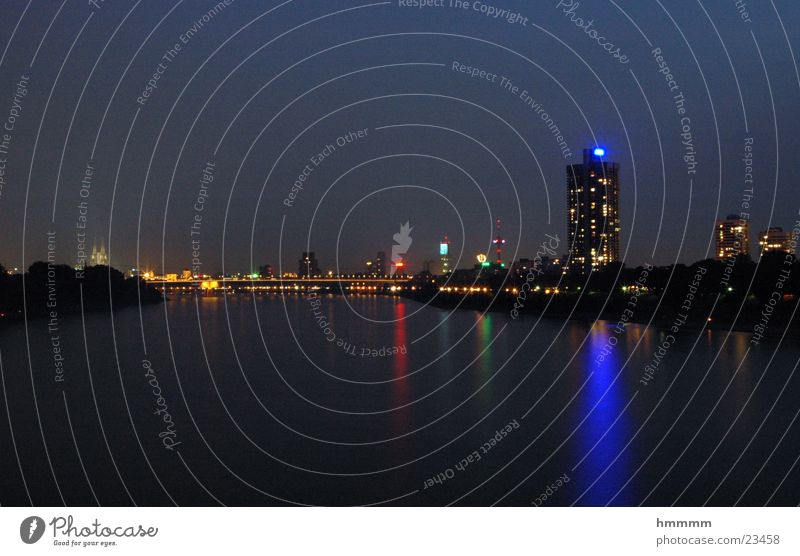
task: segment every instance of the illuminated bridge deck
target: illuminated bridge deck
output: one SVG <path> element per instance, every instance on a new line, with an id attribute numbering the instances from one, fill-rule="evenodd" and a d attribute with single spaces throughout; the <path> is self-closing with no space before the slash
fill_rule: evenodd
<path id="1" fill-rule="evenodd" d="M 191 291 L 195 290 L 210 291 L 233 291 L 237 290 L 270 292 L 291 291 L 303 292 L 320 290 L 325 291 L 332 291 L 351 290 L 356 291 L 395 292 L 405 290 L 410 277 L 391 278 L 325 277 L 308 279 L 298 278 L 268 279 L 235 278 L 219 279 L 210 279 L 147 280 L 148 284 L 165 291 Z"/>

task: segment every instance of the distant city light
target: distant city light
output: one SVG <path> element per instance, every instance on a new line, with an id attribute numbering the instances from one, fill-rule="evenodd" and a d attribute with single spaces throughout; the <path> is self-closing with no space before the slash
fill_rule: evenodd
<path id="1" fill-rule="evenodd" d="M 482 254 L 478 254 L 477 257 L 478 262 L 483 264 L 484 263 L 488 260 L 487 259 L 486 255 L 481 253 Z"/>
<path id="2" fill-rule="evenodd" d="M 449 251 L 449 245 L 446 243 L 440 243 L 440 256 L 444 256 L 448 255 Z"/>
<path id="3" fill-rule="evenodd" d="M 601 157 L 605 156 L 605 149 L 598 147 L 596 148 L 595 148 L 593 152 L 594 156 Z"/>

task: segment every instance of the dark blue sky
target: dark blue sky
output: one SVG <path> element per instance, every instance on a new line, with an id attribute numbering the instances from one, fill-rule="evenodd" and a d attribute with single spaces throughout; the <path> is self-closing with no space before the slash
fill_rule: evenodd
<path id="1" fill-rule="evenodd" d="M 191 265 L 193 247 L 206 271 L 238 271 L 268 263 L 294 272 L 300 252 L 310 243 L 325 270 L 339 262 L 344 270 L 357 270 L 379 250 L 389 252 L 402 222 L 413 226 L 409 260 L 416 271 L 424 260 L 438 258 L 438 238 L 447 233 L 467 266 L 490 244 L 494 219 L 501 216 L 511 252 L 530 258 L 547 233 L 566 239 L 565 164 L 579 161 L 581 149 L 599 143 L 621 167 L 623 244 L 627 264 L 689 262 L 711 255 L 714 218 L 741 211 L 745 187 L 745 141 L 751 137 L 755 192 L 749 204 L 753 231 L 775 225 L 792 228 L 800 208 L 797 125 L 800 120 L 800 81 L 792 54 L 800 43 L 800 5 L 792 0 L 749 2 L 750 23 L 743 20 L 732 1 L 580 1 L 572 10 L 555 2 L 487 1 L 482 5 L 519 12 L 525 23 L 489 17 L 479 8 L 413 7 L 356 1 L 233 2 L 210 17 L 166 63 L 166 52 L 217 3 L 212 1 L 105 2 L 99 8 L 75 1 L 34 1 L 20 21 L 28 1 L 3 1 L 0 34 L 3 49 L 19 22 L 1 64 L 0 118 L 7 118 L 21 75 L 30 78 L 12 134 L 0 204 L 0 263 L 15 267 L 24 265 L 46 257 L 46 232 L 56 230 L 58 261 L 76 263 L 78 202 L 87 201 L 87 238 L 110 238 L 111 265 L 125 269 L 135 264 L 138 247 L 142 263 L 158 268 L 163 257 L 169 270 Z M 338 138 L 359 129 L 366 135 L 327 153 L 288 206 L 284 202 L 305 166 Z M 659 47 L 685 101 L 686 114 L 680 114 L 652 51 Z M 539 112 L 524 103 L 523 89 L 551 117 L 574 156 L 566 159 Z M 680 121 L 688 116 L 697 163 L 696 174 L 688 175 Z M 215 163 L 202 212 L 194 208 L 207 162 Z M 495 82 L 452 70 L 456 61 L 498 76 Z M 597 44 L 602 35 L 630 60 L 625 65 Z M 88 162 L 95 168 L 89 197 L 79 194 Z M 144 103 L 136 103 L 162 62 L 157 87 Z M 503 76 L 520 88 L 515 94 L 500 85 Z M 598 36 L 576 26 L 579 17 L 598 31 Z M 194 237 L 189 232 L 196 216 L 202 217 Z"/>

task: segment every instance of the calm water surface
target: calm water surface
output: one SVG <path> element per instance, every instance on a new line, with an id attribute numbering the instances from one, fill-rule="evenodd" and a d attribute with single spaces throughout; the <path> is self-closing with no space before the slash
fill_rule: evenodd
<path id="1" fill-rule="evenodd" d="M 796 342 L 750 346 L 748 334 L 682 330 L 646 386 L 640 381 L 666 333 L 634 324 L 620 334 L 607 324 L 509 318 L 506 313 L 451 312 L 389 297 L 254 298 L 245 294 L 226 297 L 180 297 L 158 306 L 94 315 L 62 317 L 53 335 L 42 320 L 0 328 L 2 364 L 0 504 L 9 505 L 145 505 L 398 504 L 529 505 L 561 478 L 545 505 L 666 505 L 797 504 L 800 500 L 800 434 L 795 420 L 800 403 L 800 382 L 794 372 L 800 353 Z M 52 337 L 57 336 L 63 359 L 63 381 L 57 380 Z"/>

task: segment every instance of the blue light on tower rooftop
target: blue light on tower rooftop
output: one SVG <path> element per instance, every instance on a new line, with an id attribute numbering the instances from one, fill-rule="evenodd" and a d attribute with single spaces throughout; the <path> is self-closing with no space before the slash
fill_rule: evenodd
<path id="1" fill-rule="evenodd" d="M 605 150 L 604 148 L 596 147 L 593 152 L 594 156 L 601 157 L 605 156 Z"/>

